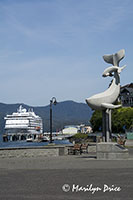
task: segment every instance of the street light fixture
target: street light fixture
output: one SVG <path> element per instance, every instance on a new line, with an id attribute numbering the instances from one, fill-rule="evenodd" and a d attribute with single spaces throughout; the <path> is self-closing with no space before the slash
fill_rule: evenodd
<path id="1" fill-rule="evenodd" d="M 52 143 L 52 104 L 56 105 L 57 103 L 56 98 L 54 96 L 50 101 L 50 143 Z"/>

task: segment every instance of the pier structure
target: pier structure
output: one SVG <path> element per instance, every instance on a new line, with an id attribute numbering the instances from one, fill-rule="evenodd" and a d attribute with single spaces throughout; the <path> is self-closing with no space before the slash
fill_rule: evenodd
<path id="1" fill-rule="evenodd" d="M 19 141 L 28 140 L 26 139 L 30 138 L 34 140 L 40 137 L 41 137 L 42 134 L 34 134 L 28 133 L 30 134 L 25 133 L 27 134 L 18 133 L 16 134 L 4 134 L 3 137 L 3 142 L 14 141 Z"/>

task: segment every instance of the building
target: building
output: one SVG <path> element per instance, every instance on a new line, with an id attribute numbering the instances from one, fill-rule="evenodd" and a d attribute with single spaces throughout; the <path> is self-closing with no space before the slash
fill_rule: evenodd
<path id="1" fill-rule="evenodd" d="M 81 133 L 88 134 L 88 133 L 92 133 L 93 131 L 91 126 L 83 125 L 85 126 L 81 127 Z"/>
<path id="2" fill-rule="evenodd" d="M 63 130 L 62 129 L 62 134 L 66 135 L 70 135 L 68 134 L 73 135 L 74 135 L 78 133 L 79 132 L 79 128 L 78 127 L 73 125 L 74 126 L 65 126 Z"/>
<path id="3" fill-rule="evenodd" d="M 87 134 L 92 132 L 92 128 L 88 125 L 82 124 L 80 125 L 73 125 L 65 126 L 65 127 L 62 131 L 63 134 L 69 134 L 73 135 L 79 133 Z"/>
<path id="4" fill-rule="evenodd" d="M 119 97 L 123 107 L 133 107 L 133 83 L 131 83 L 126 85 L 125 85 L 121 87 L 120 92 L 120 97 Z"/>
<path id="5" fill-rule="evenodd" d="M 42 119 L 37 115 L 33 112 L 33 109 L 29 109 L 28 112 L 24 107 L 23 109 L 22 105 L 21 105 L 18 110 L 10 115 L 6 115 L 5 120 L 5 132 L 4 136 L 8 137 L 7 138 L 7 142 L 9 139 L 10 141 L 15 140 L 24 140 L 28 138 L 32 138 L 34 139 L 39 135 L 43 133 L 43 130 Z"/>

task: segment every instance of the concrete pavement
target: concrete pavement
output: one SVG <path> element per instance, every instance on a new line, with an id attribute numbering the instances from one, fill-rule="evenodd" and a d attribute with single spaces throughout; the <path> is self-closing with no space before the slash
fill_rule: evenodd
<path id="1" fill-rule="evenodd" d="M 113 160 L 105 161 L 96 160 L 94 154 L 87 155 L 87 154 L 84 155 L 52 157 L 36 158 L 20 158 L 0 159 L 0 199 L 3 200 L 35 200 L 82 200 L 80 199 L 86 200 L 90 199 L 99 200 L 114 200 L 131 200 L 133 196 L 133 159 L 132 154 L 133 152 L 131 148 L 130 155 L 130 160 L 121 160 L 117 161 Z"/>

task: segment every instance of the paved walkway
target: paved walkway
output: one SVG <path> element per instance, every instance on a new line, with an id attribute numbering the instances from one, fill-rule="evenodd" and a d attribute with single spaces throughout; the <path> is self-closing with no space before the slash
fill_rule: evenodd
<path id="1" fill-rule="evenodd" d="M 20 158 L 0 159 L 0 199 L 3 200 L 69 200 L 94 200 L 114 200 L 132 200 L 133 194 L 133 151 L 131 148 L 130 155 L 130 160 L 104 161 L 96 160 L 93 154 L 89 155 L 64 156 L 56 157 L 25 158 Z"/>

